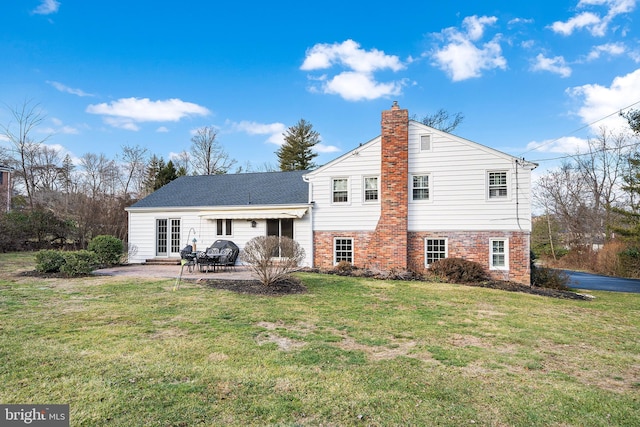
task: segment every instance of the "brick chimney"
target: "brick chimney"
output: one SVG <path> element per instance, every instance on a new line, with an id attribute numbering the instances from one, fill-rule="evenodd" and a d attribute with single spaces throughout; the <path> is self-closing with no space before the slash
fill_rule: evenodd
<path id="1" fill-rule="evenodd" d="M 381 214 L 375 231 L 368 249 L 368 260 L 371 265 L 385 270 L 396 269 L 405 271 L 408 267 L 408 178 L 408 133 L 409 121 L 408 110 L 401 109 L 395 100 L 391 109 L 382 112 L 381 129 L 381 163 L 380 190 Z"/>

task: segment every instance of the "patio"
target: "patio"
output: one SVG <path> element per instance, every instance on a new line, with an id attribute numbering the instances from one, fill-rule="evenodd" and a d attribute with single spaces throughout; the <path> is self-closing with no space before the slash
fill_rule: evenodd
<path id="1" fill-rule="evenodd" d="M 150 278 L 176 278 L 180 275 L 181 265 L 156 265 L 134 264 L 119 266 L 95 270 L 94 274 L 98 275 L 117 276 L 145 277 Z M 218 270 L 215 272 L 201 272 L 196 269 L 190 273 L 185 265 L 182 274 L 182 279 L 205 279 L 228 280 L 251 280 L 255 278 L 249 269 L 244 266 L 239 265 L 234 268 Z"/>

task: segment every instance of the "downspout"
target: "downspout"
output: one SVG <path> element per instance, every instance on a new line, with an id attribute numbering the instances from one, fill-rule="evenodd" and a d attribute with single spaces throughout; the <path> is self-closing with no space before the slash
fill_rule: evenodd
<path id="1" fill-rule="evenodd" d="M 314 250 L 315 246 L 314 235 L 314 219 L 313 210 L 315 203 L 313 200 L 313 184 L 309 180 L 307 175 L 304 175 L 302 178 L 304 182 L 308 183 L 309 191 L 308 198 L 310 221 L 309 239 L 310 243 L 310 263 L 311 267 L 314 267 Z"/>

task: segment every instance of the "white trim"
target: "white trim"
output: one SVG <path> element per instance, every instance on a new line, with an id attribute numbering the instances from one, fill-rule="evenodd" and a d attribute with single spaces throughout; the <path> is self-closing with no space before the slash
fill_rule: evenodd
<path id="1" fill-rule="evenodd" d="M 219 219 L 265 219 L 288 218 L 302 218 L 306 213 L 309 208 L 288 208 L 284 207 L 262 208 L 254 208 L 248 207 L 246 208 L 224 209 L 207 212 L 202 212 L 198 215 L 204 219 L 214 220 Z"/>
<path id="2" fill-rule="evenodd" d="M 338 236 L 333 238 L 333 249 L 332 253 L 333 257 L 333 265 L 337 265 L 338 263 L 336 255 L 337 250 L 336 249 L 336 241 L 340 239 L 341 240 L 347 240 L 351 241 L 351 264 L 354 265 L 355 263 L 355 239 L 352 237 L 340 237 Z"/>
<path id="3" fill-rule="evenodd" d="M 448 258 L 448 238 L 444 237 L 425 237 L 423 241 L 424 251 L 424 264 L 425 268 L 429 268 L 430 264 L 427 263 L 427 240 L 444 240 L 445 249 L 444 254 L 445 252 L 445 258 Z"/>
<path id="4" fill-rule="evenodd" d="M 486 200 L 492 202 L 511 201 L 512 196 L 513 192 L 511 186 L 511 175 L 510 170 L 506 169 L 487 169 L 485 172 L 485 196 Z M 505 196 L 490 197 L 490 182 L 489 175 L 492 173 L 505 173 L 506 177 L 506 187 L 507 195 Z"/>
<path id="5" fill-rule="evenodd" d="M 409 202 L 414 203 L 427 203 L 432 202 L 433 198 L 433 183 L 432 174 L 426 172 L 422 173 L 421 171 L 417 173 L 409 173 L 409 181 L 408 185 L 410 194 L 409 195 Z M 413 182 L 414 177 L 418 177 L 419 176 L 427 176 L 427 185 L 428 195 L 427 199 L 414 199 L 413 194 L 414 187 Z"/>
<path id="6" fill-rule="evenodd" d="M 509 242 L 509 238 L 489 238 L 489 262 L 490 270 L 509 271 L 509 255 L 510 249 Z M 495 266 L 493 262 L 494 258 L 493 243 L 499 241 L 504 242 L 504 253 L 501 255 L 504 255 L 504 266 Z M 496 253 L 499 255 L 501 253 Z"/>
<path id="7" fill-rule="evenodd" d="M 362 203 L 371 204 L 380 203 L 381 194 L 380 191 L 380 175 L 364 175 L 362 178 Z M 376 190 L 377 192 L 377 198 L 374 200 L 366 200 L 366 190 L 367 192 L 366 184 L 366 180 L 370 178 L 376 178 L 376 182 L 377 186 Z"/>
<path id="8" fill-rule="evenodd" d="M 329 186 L 330 191 L 329 196 L 330 194 L 330 204 L 333 205 L 343 206 L 350 205 L 352 200 L 351 185 L 351 180 L 349 176 L 331 176 L 330 179 L 330 188 Z M 347 201 L 341 202 L 334 202 L 334 180 L 346 180 L 346 185 Z"/>

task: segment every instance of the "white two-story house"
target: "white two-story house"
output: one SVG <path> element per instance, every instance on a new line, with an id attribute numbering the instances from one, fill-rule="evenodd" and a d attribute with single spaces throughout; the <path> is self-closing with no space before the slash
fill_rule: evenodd
<path id="1" fill-rule="evenodd" d="M 478 262 L 497 278 L 529 284 L 529 239 L 531 228 L 531 171 L 536 165 L 473 142 L 426 126 L 408 118 L 408 112 L 395 104 L 382 114 L 381 135 L 321 167 L 313 171 L 246 174 L 179 178 L 129 208 L 129 244 L 137 250 L 130 254 L 131 263 L 157 257 L 175 257 L 180 248 L 195 236 L 200 245 L 208 246 L 219 238 L 233 240 L 240 248 L 255 235 L 285 235 L 298 241 L 306 252 L 305 265 L 328 269 L 342 261 L 370 269 L 423 272 L 433 261 L 447 257 L 459 257 Z"/>

